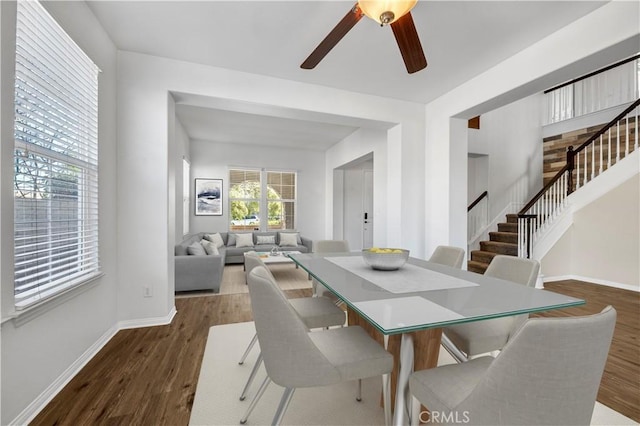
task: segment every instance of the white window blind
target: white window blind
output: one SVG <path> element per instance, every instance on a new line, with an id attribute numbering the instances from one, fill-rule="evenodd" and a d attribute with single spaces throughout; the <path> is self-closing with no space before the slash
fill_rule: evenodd
<path id="1" fill-rule="evenodd" d="M 14 203 L 15 305 L 18 310 L 83 283 L 100 273 L 98 245 L 98 149 L 97 123 L 98 68 L 71 39 L 37 1 L 18 1 L 16 39 L 14 184 Z"/>

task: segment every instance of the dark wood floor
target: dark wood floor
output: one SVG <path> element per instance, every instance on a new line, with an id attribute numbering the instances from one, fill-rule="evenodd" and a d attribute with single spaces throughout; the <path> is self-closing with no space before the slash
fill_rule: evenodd
<path id="1" fill-rule="evenodd" d="M 617 322 L 606 366 L 603 375 L 598 395 L 598 401 L 632 419 L 640 423 L 640 344 L 639 340 L 640 332 L 640 293 L 583 282 L 570 280 L 554 282 L 545 284 L 545 289 L 580 298 L 585 300 L 587 304 L 577 307 L 532 315 L 537 316 L 557 317 L 579 315 L 586 315 L 599 312 L 608 305 L 612 305 L 617 311 Z"/>
<path id="2" fill-rule="evenodd" d="M 36 425 L 91 425 L 100 424 L 147 425 L 187 425 L 189 420 L 208 331 L 210 326 L 251 320 L 248 294 L 235 294 L 176 299 L 176 305 L 178 312 L 171 325 L 120 331 L 45 408 L 31 424 Z M 640 297 L 637 293 L 573 281 L 548 284 L 548 289 L 588 300 L 587 304 L 581 307 L 547 313 L 549 316 L 578 315 L 598 312 L 609 303 L 618 310 L 618 322 L 609 358 L 598 397 L 599 401 L 640 423 L 640 353 L 638 339 L 640 328 Z M 287 291 L 289 297 L 309 296 L 310 289 Z"/>

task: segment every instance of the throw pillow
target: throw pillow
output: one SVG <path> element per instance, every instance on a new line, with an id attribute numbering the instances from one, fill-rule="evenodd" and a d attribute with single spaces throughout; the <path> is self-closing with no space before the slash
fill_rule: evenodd
<path id="1" fill-rule="evenodd" d="M 234 233 L 228 233 L 228 237 L 227 246 L 230 247 L 235 246 L 236 244 L 236 234 Z"/>
<path id="2" fill-rule="evenodd" d="M 273 245 L 275 244 L 275 235 L 267 235 L 269 236 L 258 235 L 257 238 L 257 244 L 260 245 L 270 244 Z"/>
<path id="3" fill-rule="evenodd" d="M 235 234 L 236 238 L 236 246 L 237 248 L 246 247 L 253 247 L 253 234 L 251 233 L 243 233 L 241 234 Z"/>
<path id="4" fill-rule="evenodd" d="M 283 246 L 290 247 L 297 247 L 298 245 L 297 239 L 298 233 L 280 233 L 279 235 L 280 241 L 279 245 L 285 247 Z"/>
<path id="5" fill-rule="evenodd" d="M 224 243 L 222 237 L 219 232 L 214 234 L 205 234 L 203 238 L 215 244 L 217 248 L 220 248 L 224 246 Z"/>
<path id="6" fill-rule="evenodd" d="M 205 255 L 207 254 L 204 248 L 200 243 L 201 242 L 195 242 L 193 243 L 187 247 L 187 253 L 190 255 Z"/>
<path id="7" fill-rule="evenodd" d="M 296 235 L 297 245 L 302 245 L 302 241 L 299 232 L 291 231 L 287 231 L 285 232 L 281 232 L 279 233 L 280 235 L 285 234 L 292 234 Z"/>
<path id="8" fill-rule="evenodd" d="M 218 246 L 217 248 L 216 244 L 210 241 L 204 239 L 200 242 L 203 247 L 207 255 L 219 255 Z"/>

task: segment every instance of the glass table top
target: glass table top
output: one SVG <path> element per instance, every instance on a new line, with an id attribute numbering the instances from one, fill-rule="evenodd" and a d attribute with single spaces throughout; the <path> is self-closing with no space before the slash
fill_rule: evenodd
<path id="1" fill-rule="evenodd" d="M 366 265 L 360 253 L 312 254 L 293 254 L 289 256 L 296 263 L 384 334 L 394 334 L 481 320 L 582 305 L 584 300 L 491 277 L 410 257 L 403 267 L 395 271 L 376 271 Z"/>

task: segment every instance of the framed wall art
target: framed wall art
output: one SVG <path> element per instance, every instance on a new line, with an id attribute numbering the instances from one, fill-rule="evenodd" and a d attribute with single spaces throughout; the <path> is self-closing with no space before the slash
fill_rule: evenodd
<path id="1" fill-rule="evenodd" d="M 223 211 L 223 179 L 195 178 L 195 215 L 204 215 L 221 216 Z"/>

